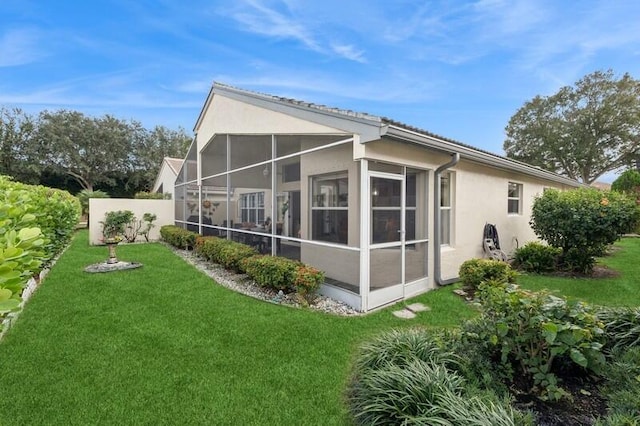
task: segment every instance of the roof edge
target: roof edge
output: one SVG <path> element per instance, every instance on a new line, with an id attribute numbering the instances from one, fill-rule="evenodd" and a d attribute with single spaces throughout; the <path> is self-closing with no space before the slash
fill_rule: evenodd
<path id="1" fill-rule="evenodd" d="M 585 185 L 582 183 L 567 177 L 521 162 L 498 155 L 483 151 L 455 142 L 449 141 L 415 131 L 393 124 L 389 124 L 386 129 L 385 136 L 391 138 L 426 146 L 447 153 L 459 153 L 462 158 L 487 165 L 504 170 L 513 171 L 548 180 L 574 187 L 580 187 Z"/>

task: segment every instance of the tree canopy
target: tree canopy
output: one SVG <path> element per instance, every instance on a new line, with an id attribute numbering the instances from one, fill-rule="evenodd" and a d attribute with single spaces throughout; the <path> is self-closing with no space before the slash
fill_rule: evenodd
<path id="1" fill-rule="evenodd" d="M 584 77 L 572 87 L 563 87 L 555 94 L 548 96 L 537 96 L 523 105 L 511 118 L 506 128 L 506 139 L 503 146 L 507 156 L 590 184 L 603 174 L 631 164 L 640 155 L 640 81 L 634 79 L 627 73 L 617 80 L 612 70 L 595 72 Z"/>
<path id="2" fill-rule="evenodd" d="M 96 185 L 110 192 L 113 187 L 121 193 L 133 193 L 143 190 L 149 190 L 165 156 L 183 157 L 192 139 L 183 129 L 172 130 L 160 125 L 148 130 L 135 120 L 126 121 L 109 115 L 98 117 L 89 117 L 78 111 L 61 110 L 53 112 L 44 111 L 34 118 L 18 109 L 0 108 L 0 174 L 9 175 L 20 181 L 32 183 L 52 183 L 44 181 L 53 177 L 67 190 L 69 185 L 64 176 L 68 177 L 82 189 L 93 191 Z"/>

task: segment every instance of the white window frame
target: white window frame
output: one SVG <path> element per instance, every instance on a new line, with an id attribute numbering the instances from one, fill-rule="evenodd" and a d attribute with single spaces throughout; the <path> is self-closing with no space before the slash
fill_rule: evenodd
<path id="1" fill-rule="evenodd" d="M 443 173 L 440 177 L 440 232 L 440 240 L 441 246 L 450 246 L 452 242 L 452 227 L 453 205 L 453 173 L 449 172 L 447 173 Z M 443 227 L 444 222 L 443 218 L 446 214 L 448 217 L 448 230 Z M 443 203 L 443 199 L 448 199 L 448 206 Z M 446 177 L 447 187 L 443 188 L 445 180 Z M 446 189 L 448 197 L 444 197 L 445 193 L 445 189 Z"/>
<path id="2" fill-rule="evenodd" d="M 240 195 L 240 215 L 242 222 L 251 222 L 256 224 L 260 224 L 264 223 L 265 212 L 264 211 L 264 199 L 265 191 L 260 192 L 244 193 Z M 254 212 L 255 221 L 251 221 L 251 212 Z"/>
<path id="3" fill-rule="evenodd" d="M 524 184 L 510 181 L 508 182 L 507 203 L 507 211 L 508 215 L 522 215 L 523 186 Z M 517 211 L 512 211 L 511 207 L 512 201 L 517 201 Z M 516 188 L 517 192 L 517 196 L 513 196 L 511 189 L 512 185 Z"/>
<path id="4" fill-rule="evenodd" d="M 314 223 L 312 223 L 314 216 L 313 212 L 320 211 L 343 211 L 347 212 L 347 222 L 348 220 L 348 192 L 346 201 L 342 202 L 338 200 L 334 203 L 326 203 L 329 204 L 336 204 L 332 206 L 317 206 L 315 198 L 321 194 L 315 194 L 316 182 L 321 181 L 346 179 L 347 183 L 347 190 L 349 190 L 349 178 L 347 170 L 335 173 L 311 176 L 310 178 L 311 210 L 309 233 L 313 241 L 329 241 L 313 237 L 313 229 Z M 330 242 L 343 245 L 348 244 L 348 236 L 346 242 L 340 242 L 330 241 Z M 337 197 L 340 194 L 336 194 Z"/>

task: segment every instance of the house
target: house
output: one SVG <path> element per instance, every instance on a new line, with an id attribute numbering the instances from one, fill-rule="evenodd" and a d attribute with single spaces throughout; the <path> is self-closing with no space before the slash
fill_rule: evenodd
<path id="1" fill-rule="evenodd" d="M 327 277 L 322 293 L 343 301 L 363 312 L 428 291 L 455 279 L 460 265 L 464 260 L 483 256 L 483 229 L 486 223 L 495 224 L 500 234 L 502 249 L 509 253 L 519 246 L 536 238 L 528 223 L 534 197 L 546 188 L 563 189 L 580 186 L 576 181 L 385 118 L 263 94 L 214 83 L 195 125 L 196 136 L 175 183 L 175 223 L 209 235 L 216 235 L 253 244 L 264 252 L 301 260 L 324 271 Z"/>
<path id="2" fill-rule="evenodd" d="M 171 194 L 172 198 L 174 194 L 174 184 L 178 174 L 183 164 L 183 159 L 179 159 L 170 157 L 164 157 L 158 174 L 155 181 L 151 192 L 158 193 Z"/>

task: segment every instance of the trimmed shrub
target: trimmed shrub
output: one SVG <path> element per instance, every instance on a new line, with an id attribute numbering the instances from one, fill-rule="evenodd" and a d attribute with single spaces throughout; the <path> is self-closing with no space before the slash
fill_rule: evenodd
<path id="1" fill-rule="evenodd" d="M 505 262 L 493 259 L 471 259 L 463 263 L 459 270 L 459 275 L 460 279 L 465 286 L 477 290 L 482 283 L 491 282 L 497 285 L 506 284 L 515 282 L 515 278 L 517 277 L 517 273 Z"/>
<path id="2" fill-rule="evenodd" d="M 280 257 L 268 256 L 255 256 L 244 259 L 243 266 L 247 274 L 260 286 L 276 290 L 291 291 L 294 289 L 294 284 L 297 271 L 301 263 L 290 259 Z"/>
<path id="3" fill-rule="evenodd" d="M 198 234 L 174 225 L 165 225 L 160 228 L 160 234 L 163 240 L 169 244 L 179 248 L 188 250 L 194 248 L 196 239 L 200 235 Z"/>
<path id="4" fill-rule="evenodd" d="M 562 251 L 561 249 L 533 241 L 515 250 L 514 257 L 514 266 L 525 271 L 537 273 L 550 272 L 556 270 L 558 259 Z"/>
<path id="5" fill-rule="evenodd" d="M 321 271 L 311 266 L 302 264 L 298 267 L 296 271 L 293 286 L 301 299 L 301 302 L 308 304 L 313 303 L 321 286 L 324 282 L 325 278 L 324 272 Z"/>
<path id="6" fill-rule="evenodd" d="M 620 235 L 635 228 L 640 214 L 635 199 L 613 191 L 601 191 L 594 189 L 579 189 L 561 192 L 551 189 L 535 198 L 530 223 L 536 235 L 554 247 L 561 248 L 560 265 L 566 269 L 581 273 L 590 273 L 595 260 L 594 256 L 603 253 L 607 245 L 616 241 Z"/>
<path id="7" fill-rule="evenodd" d="M 242 273 L 246 272 L 245 268 L 242 261 L 247 258 L 250 258 L 258 254 L 256 249 L 247 245 L 231 241 L 229 241 L 229 244 L 225 244 L 221 246 L 217 254 L 217 258 L 215 261 L 227 269 Z"/>
<path id="8" fill-rule="evenodd" d="M 531 292 L 518 289 L 504 289 L 482 285 L 480 289 L 480 298 L 483 311 L 480 317 L 463 325 L 463 332 L 476 339 L 478 344 L 488 350 L 493 360 L 497 360 L 497 366 L 506 376 L 517 375 L 529 381 L 531 392 L 538 393 L 543 399 L 558 400 L 567 393 L 559 386 L 556 374 L 558 368 L 581 368 L 598 374 L 606 362 L 602 350 L 606 338 L 603 329 L 604 325 L 598 318 L 594 309 L 583 302 L 566 300 L 543 292 Z"/>
<path id="9" fill-rule="evenodd" d="M 617 179 L 612 182 L 611 189 L 615 191 L 632 195 L 636 197 L 640 196 L 640 171 L 633 169 L 628 170 L 620 174 Z"/>
<path id="10" fill-rule="evenodd" d="M 170 199 L 172 194 L 168 193 L 158 193 L 142 191 L 140 192 L 135 193 L 134 198 L 135 199 L 156 199 L 160 200 L 165 199 Z"/>

